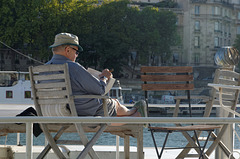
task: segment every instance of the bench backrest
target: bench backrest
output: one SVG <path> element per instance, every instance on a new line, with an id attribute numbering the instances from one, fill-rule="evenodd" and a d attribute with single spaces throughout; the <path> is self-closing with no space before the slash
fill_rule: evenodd
<path id="1" fill-rule="evenodd" d="M 141 81 L 143 81 L 142 88 L 145 92 L 145 98 L 148 105 L 148 91 L 185 91 L 187 92 L 187 96 L 189 107 L 190 116 L 192 116 L 191 111 L 190 94 L 190 90 L 194 90 L 193 77 L 193 68 L 190 66 L 142 66 L 141 69 L 141 73 L 142 73 L 141 77 Z"/>
<path id="2" fill-rule="evenodd" d="M 72 97 L 72 92 L 69 74 L 68 68 L 68 64 L 57 65 L 53 64 L 51 65 L 44 65 L 32 67 L 33 66 L 29 67 L 30 79 L 31 83 L 32 91 L 35 107 L 39 116 L 77 116 L 76 110 L 73 98 Z"/>
<path id="3" fill-rule="evenodd" d="M 153 91 L 172 90 L 193 90 L 194 88 L 194 84 L 192 83 L 193 79 L 193 75 L 192 74 L 193 70 L 192 67 L 188 66 L 167 67 L 163 66 L 160 67 L 156 66 L 144 66 L 142 67 L 141 68 L 141 73 L 143 73 L 143 75 L 141 75 L 141 80 L 145 83 L 142 85 L 142 89 L 148 91 Z"/>
<path id="4" fill-rule="evenodd" d="M 215 84 L 219 84 L 230 85 L 240 86 L 240 74 L 234 71 L 225 69 L 217 69 L 215 72 L 213 83 Z M 222 101 L 225 106 L 227 106 L 233 110 L 235 110 L 235 109 L 237 105 L 239 94 L 239 90 L 235 89 L 222 89 Z M 219 94 L 217 90 L 213 88 L 212 87 L 210 94 L 210 100 L 207 104 L 205 110 L 204 117 L 209 117 L 212 110 L 213 105 L 220 105 L 219 102 Z M 232 116 L 231 112 L 230 114 L 229 112 L 229 116 Z"/>

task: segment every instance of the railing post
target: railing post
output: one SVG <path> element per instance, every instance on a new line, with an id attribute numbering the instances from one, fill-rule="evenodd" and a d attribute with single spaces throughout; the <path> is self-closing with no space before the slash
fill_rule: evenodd
<path id="1" fill-rule="evenodd" d="M 17 146 L 21 146 L 20 141 L 20 133 L 17 133 Z"/>
<path id="2" fill-rule="evenodd" d="M 33 159 L 32 149 L 33 145 L 33 123 L 31 122 L 26 122 L 26 159 Z"/>
<path id="3" fill-rule="evenodd" d="M 119 154 L 120 156 L 119 151 L 119 145 L 120 145 L 119 141 L 119 137 L 120 136 L 116 135 L 116 159 L 119 159 Z"/>

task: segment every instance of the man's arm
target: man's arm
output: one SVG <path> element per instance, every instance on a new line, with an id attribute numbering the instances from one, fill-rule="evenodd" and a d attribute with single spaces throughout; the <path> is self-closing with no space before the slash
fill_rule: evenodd
<path id="1" fill-rule="evenodd" d="M 69 68 L 72 79 L 70 80 L 75 84 L 76 84 L 80 92 L 84 94 L 104 94 L 106 85 L 106 81 L 105 83 L 104 80 L 99 80 L 93 76 L 88 72 L 87 73 L 86 69 L 79 64 L 70 65 L 72 64 L 70 64 Z"/>

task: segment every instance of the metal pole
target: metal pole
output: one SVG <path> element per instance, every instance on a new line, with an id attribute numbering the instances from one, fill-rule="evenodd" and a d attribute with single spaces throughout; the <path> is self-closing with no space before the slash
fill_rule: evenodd
<path id="1" fill-rule="evenodd" d="M 26 159 L 33 159 L 32 149 L 33 143 L 33 123 L 31 122 L 26 122 Z"/>

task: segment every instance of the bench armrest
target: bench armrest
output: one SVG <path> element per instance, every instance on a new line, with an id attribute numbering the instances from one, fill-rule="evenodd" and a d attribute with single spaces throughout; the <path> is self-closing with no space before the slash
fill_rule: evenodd
<path id="1" fill-rule="evenodd" d="M 208 96 L 195 96 L 193 95 L 192 97 L 192 94 L 190 98 L 193 99 L 203 99 L 203 101 L 207 101 L 211 98 Z M 175 100 L 188 99 L 188 97 L 186 96 L 175 96 L 174 98 Z"/>
<path id="2" fill-rule="evenodd" d="M 235 89 L 236 91 L 236 89 L 240 90 L 240 86 L 231 85 L 217 84 L 209 83 L 208 86 L 212 87 L 218 90 L 221 88 L 231 89 Z"/>

